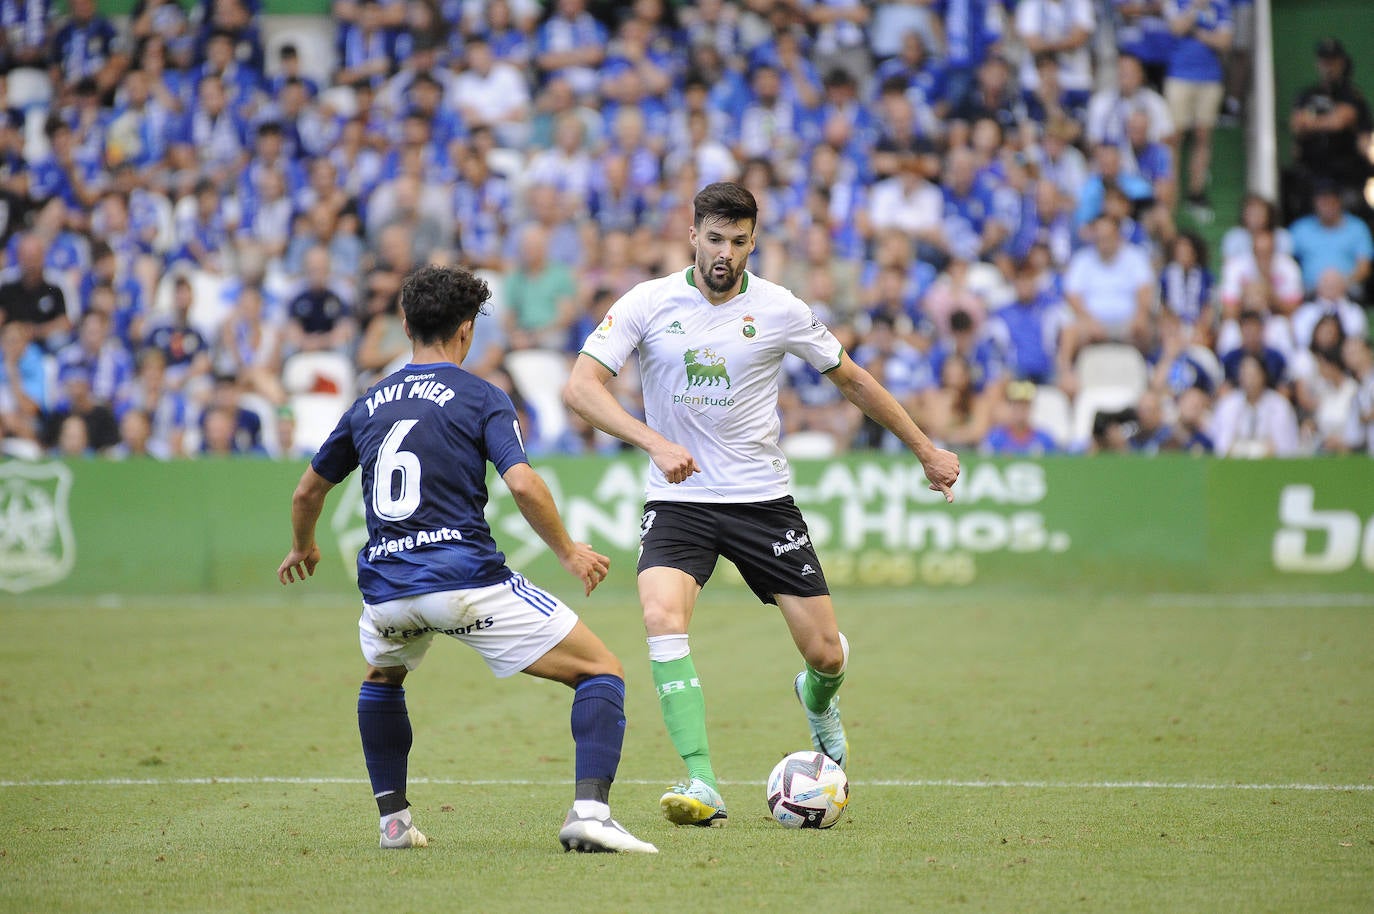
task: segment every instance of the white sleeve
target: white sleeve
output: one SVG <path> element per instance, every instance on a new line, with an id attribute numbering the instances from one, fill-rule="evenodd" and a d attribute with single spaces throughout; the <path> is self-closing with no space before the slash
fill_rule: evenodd
<path id="1" fill-rule="evenodd" d="M 793 306 L 789 313 L 789 330 L 786 345 L 786 351 L 803 359 L 818 371 L 824 373 L 834 369 L 840 365 L 843 349 L 839 341 L 815 315 L 810 308 L 798 299 L 792 297 Z"/>
<path id="2" fill-rule="evenodd" d="M 1090 0 L 1080 0 L 1073 12 L 1073 25 L 1081 27 L 1091 33 L 1096 28 L 1096 20 L 1095 11 Z"/>
<path id="3" fill-rule="evenodd" d="M 1093 94 L 1089 101 L 1084 119 L 1086 138 L 1091 146 L 1095 146 L 1101 143 L 1106 135 L 1107 121 L 1112 109 L 1113 99 L 1106 93 L 1100 91 Z"/>
<path id="4" fill-rule="evenodd" d="M 1237 411 L 1238 403 L 1237 396 L 1234 392 L 1218 401 L 1210 425 L 1210 436 L 1213 440 L 1214 452 L 1219 457 L 1228 456 L 1236 434 Z"/>
<path id="5" fill-rule="evenodd" d="M 643 338 L 643 326 L 644 304 L 648 297 L 642 283 L 628 292 L 611 307 L 603 321 L 589 336 L 580 351 L 595 360 L 617 375 L 632 352 L 637 349 Z"/>
<path id="6" fill-rule="evenodd" d="M 1275 457 L 1291 457 L 1299 454 L 1299 431 L 1294 409 L 1283 396 L 1276 393 L 1269 398 L 1271 405 L 1268 410 L 1273 426 L 1270 430 Z"/>

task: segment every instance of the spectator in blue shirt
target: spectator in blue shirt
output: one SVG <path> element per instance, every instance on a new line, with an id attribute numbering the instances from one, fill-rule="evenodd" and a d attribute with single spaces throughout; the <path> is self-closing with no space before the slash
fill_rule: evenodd
<path id="1" fill-rule="evenodd" d="M 352 84 L 362 81 L 369 83 L 374 89 L 380 87 L 390 73 L 392 66 L 392 54 L 389 36 L 382 22 L 382 8 L 378 0 L 362 0 L 358 5 L 358 20 L 345 29 L 342 40 L 340 69 L 335 75 L 336 84 Z"/>
<path id="2" fill-rule="evenodd" d="M 1189 203 L 1202 213 L 1210 213 L 1206 191 L 1212 152 L 1212 132 L 1217 122 L 1224 96 L 1224 78 L 1223 59 L 1230 49 L 1234 32 L 1231 0 L 1165 0 L 1164 12 L 1175 40 L 1167 69 L 1165 95 L 1180 139 L 1191 130 L 1192 144 L 1188 170 L 1187 196 Z"/>
<path id="3" fill-rule="evenodd" d="M 1266 374 L 1276 385 L 1287 380 L 1287 361 L 1282 353 L 1265 343 L 1266 322 L 1264 314 L 1254 310 L 1245 310 L 1239 315 L 1240 344 L 1237 348 L 1222 354 L 1221 360 L 1226 382 L 1233 386 L 1239 386 L 1239 367 L 1242 360 L 1248 356 L 1259 359 L 1265 368 Z"/>
<path id="4" fill-rule="evenodd" d="M 269 79 L 266 85 L 269 95 L 274 96 L 278 95 L 285 84 L 292 79 L 299 79 L 306 90 L 308 98 L 314 99 L 320 91 L 320 86 L 314 79 L 304 74 L 301 69 L 299 50 L 294 43 L 286 42 L 278 50 L 278 73 Z"/>
<path id="5" fill-rule="evenodd" d="M 197 103 L 187 118 L 180 139 L 182 143 L 190 146 L 203 174 L 209 177 L 218 184 L 235 175 L 242 166 L 246 151 L 246 126 L 230 108 L 223 84 L 218 77 L 208 76 L 198 86 Z"/>
<path id="6" fill-rule="evenodd" d="M 543 81 L 556 76 L 567 81 L 577 95 L 591 94 L 597 90 L 598 69 L 605 58 L 608 36 L 606 28 L 587 12 L 585 0 L 557 0 L 553 15 L 540 26 L 534 50 L 534 60 Z"/>
<path id="7" fill-rule="evenodd" d="M 166 385 L 173 390 L 190 392 L 196 383 L 209 377 L 211 369 L 211 352 L 205 338 L 189 321 L 189 314 L 194 301 L 194 291 L 189 280 L 180 274 L 173 283 L 173 311 L 153 327 L 148 336 L 147 345 L 160 351 L 164 358 Z"/>
<path id="8" fill-rule="evenodd" d="M 1057 294 L 1049 290 L 1041 290 L 1036 267 L 1027 259 L 1018 264 L 1014 280 L 1015 300 L 991 314 L 986 330 L 1000 351 L 1007 372 L 1012 379 L 1040 384 L 1054 383 L 1058 370 L 1061 336 L 1072 319 L 1072 314 Z"/>
<path id="9" fill-rule="evenodd" d="M 0 4 L 0 29 L 8 36 L 0 50 L 0 63 L 5 71 L 17 68 L 42 68 L 49 56 L 50 14 L 50 3 L 46 0 L 3 0 Z"/>
<path id="10" fill-rule="evenodd" d="M 97 13 L 94 0 L 69 0 L 70 17 L 53 35 L 53 54 L 49 69 L 50 82 L 60 92 L 72 89 L 81 78 L 94 77 L 102 97 L 109 97 L 116 88 L 127 64 L 126 56 L 121 49 L 116 29 L 107 18 Z"/>
<path id="11" fill-rule="evenodd" d="M 14 320 L 0 323 L 0 439 L 20 439 L 37 448 L 43 418 L 52 405 L 47 359 L 41 346 L 34 341 L 32 325 Z"/>
<path id="12" fill-rule="evenodd" d="M 972 88 L 975 73 L 1000 40 L 1000 21 L 994 12 L 998 4 L 997 0 L 937 0 L 935 8 L 943 21 L 945 41 L 945 62 L 947 77 L 947 98 L 952 106 L 958 107 Z"/>
<path id="13" fill-rule="evenodd" d="M 1111 0 L 1116 17 L 1116 38 L 1119 51 L 1134 56 L 1142 63 L 1149 85 L 1157 91 L 1162 88 L 1174 40 L 1163 14 L 1163 0 Z"/>
<path id="14" fill-rule="evenodd" d="M 206 41 L 204 62 L 194 71 L 194 78 L 197 84 L 211 77 L 218 77 L 225 92 L 228 106 L 242 120 L 250 117 L 258 100 L 260 77 L 253 69 L 236 59 L 234 37 L 226 31 L 215 31 L 210 33 Z"/>
<path id="15" fill-rule="evenodd" d="M 1032 426 L 1031 417 L 1036 388 L 1030 381 L 1017 381 L 1008 385 L 1006 393 L 1006 421 L 995 425 L 989 430 L 980 447 L 980 453 L 986 456 L 1042 456 L 1057 452 L 1058 448 L 1053 438 L 1048 433 Z"/>
<path id="16" fill-rule="evenodd" d="M 917 111 L 928 110 L 942 120 L 950 107 L 950 101 L 947 96 L 945 71 L 941 63 L 930 58 L 926 45 L 919 33 L 909 32 L 902 38 L 900 54 L 882 62 L 875 72 L 873 84 L 885 88 L 891 79 L 907 93 Z"/>
<path id="17" fill-rule="evenodd" d="M 113 336 L 110 316 L 100 310 L 90 310 L 83 315 L 78 325 L 76 340 L 59 350 L 57 357 L 60 376 L 65 370 L 80 368 L 88 375 L 92 399 L 119 412 L 123 408 L 128 386 L 134 376 L 134 364 L 131 356 L 119 339 Z"/>
<path id="18" fill-rule="evenodd" d="M 1318 185 L 1313 197 L 1314 213 L 1301 218 L 1290 227 L 1294 255 L 1301 267 L 1304 288 L 1309 294 L 1315 290 L 1320 276 L 1329 269 L 1335 268 L 1344 276 L 1353 297 L 1362 298 L 1362 286 L 1370 277 L 1374 246 L 1369 228 L 1360 220 L 1342 209 L 1340 190 L 1334 183 L 1326 182 Z"/>

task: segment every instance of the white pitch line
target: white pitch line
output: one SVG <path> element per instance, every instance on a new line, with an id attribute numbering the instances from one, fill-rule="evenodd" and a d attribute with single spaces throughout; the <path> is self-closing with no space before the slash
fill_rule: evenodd
<path id="1" fill-rule="evenodd" d="M 1150 606 L 1173 608 L 1206 608 L 1219 609 L 1242 608 L 1336 608 L 1374 606 L 1374 595 L 1363 593 L 1153 593 L 1144 595 L 1144 602 Z"/>
<path id="2" fill-rule="evenodd" d="M 1360 792 L 1374 791 L 1374 784 L 1254 783 L 1229 783 L 1142 781 L 1086 781 L 1082 782 L 942 779 L 926 780 L 878 779 L 852 782 L 855 786 L 867 788 L 884 787 L 921 788 L 999 789 L 1150 790 Z M 265 777 L 214 777 L 162 779 L 146 778 L 0 780 L 0 788 L 167 786 L 226 785 L 365 785 L 370 783 L 364 778 Z M 570 785 L 572 780 L 410 778 L 410 784 L 469 786 L 517 786 L 562 787 Z M 616 783 L 638 785 L 660 785 L 668 780 L 618 779 Z M 760 786 L 762 781 L 722 780 L 722 784 L 729 786 Z"/>

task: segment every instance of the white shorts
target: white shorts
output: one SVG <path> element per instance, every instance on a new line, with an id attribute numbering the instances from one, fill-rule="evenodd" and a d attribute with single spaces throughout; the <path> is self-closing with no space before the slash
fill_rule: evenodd
<path id="1" fill-rule="evenodd" d="M 474 647 L 497 677 L 507 677 L 527 668 L 568 636 L 578 621 L 577 615 L 561 601 L 516 574 L 503 583 L 480 588 L 435 592 L 374 604 L 364 603 L 359 623 L 361 650 L 367 662 L 376 668 L 402 666 L 413 671 L 422 661 L 436 633 L 448 635 Z"/>

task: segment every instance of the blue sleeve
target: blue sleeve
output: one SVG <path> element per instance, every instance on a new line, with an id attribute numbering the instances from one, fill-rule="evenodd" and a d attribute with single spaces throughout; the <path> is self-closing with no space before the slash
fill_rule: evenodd
<path id="1" fill-rule="evenodd" d="M 485 446 L 488 458 L 501 476 L 514 465 L 528 462 L 517 416 L 509 397 L 505 392 L 492 387 L 483 432 Z"/>
<path id="2" fill-rule="evenodd" d="M 334 484 L 341 482 L 359 465 L 359 458 L 351 430 L 351 418 L 355 408 L 350 408 L 341 418 L 335 428 L 317 452 L 311 463 L 312 468 L 322 477 Z"/>
<path id="3" fill-rule="evenodd" d="M 1350 217 L 1355 228 L 1356 253 L 1358 257 L 1365 259 L 1374 259 L 1374 239 L 1367 225 L 1356 217 Z"/>

